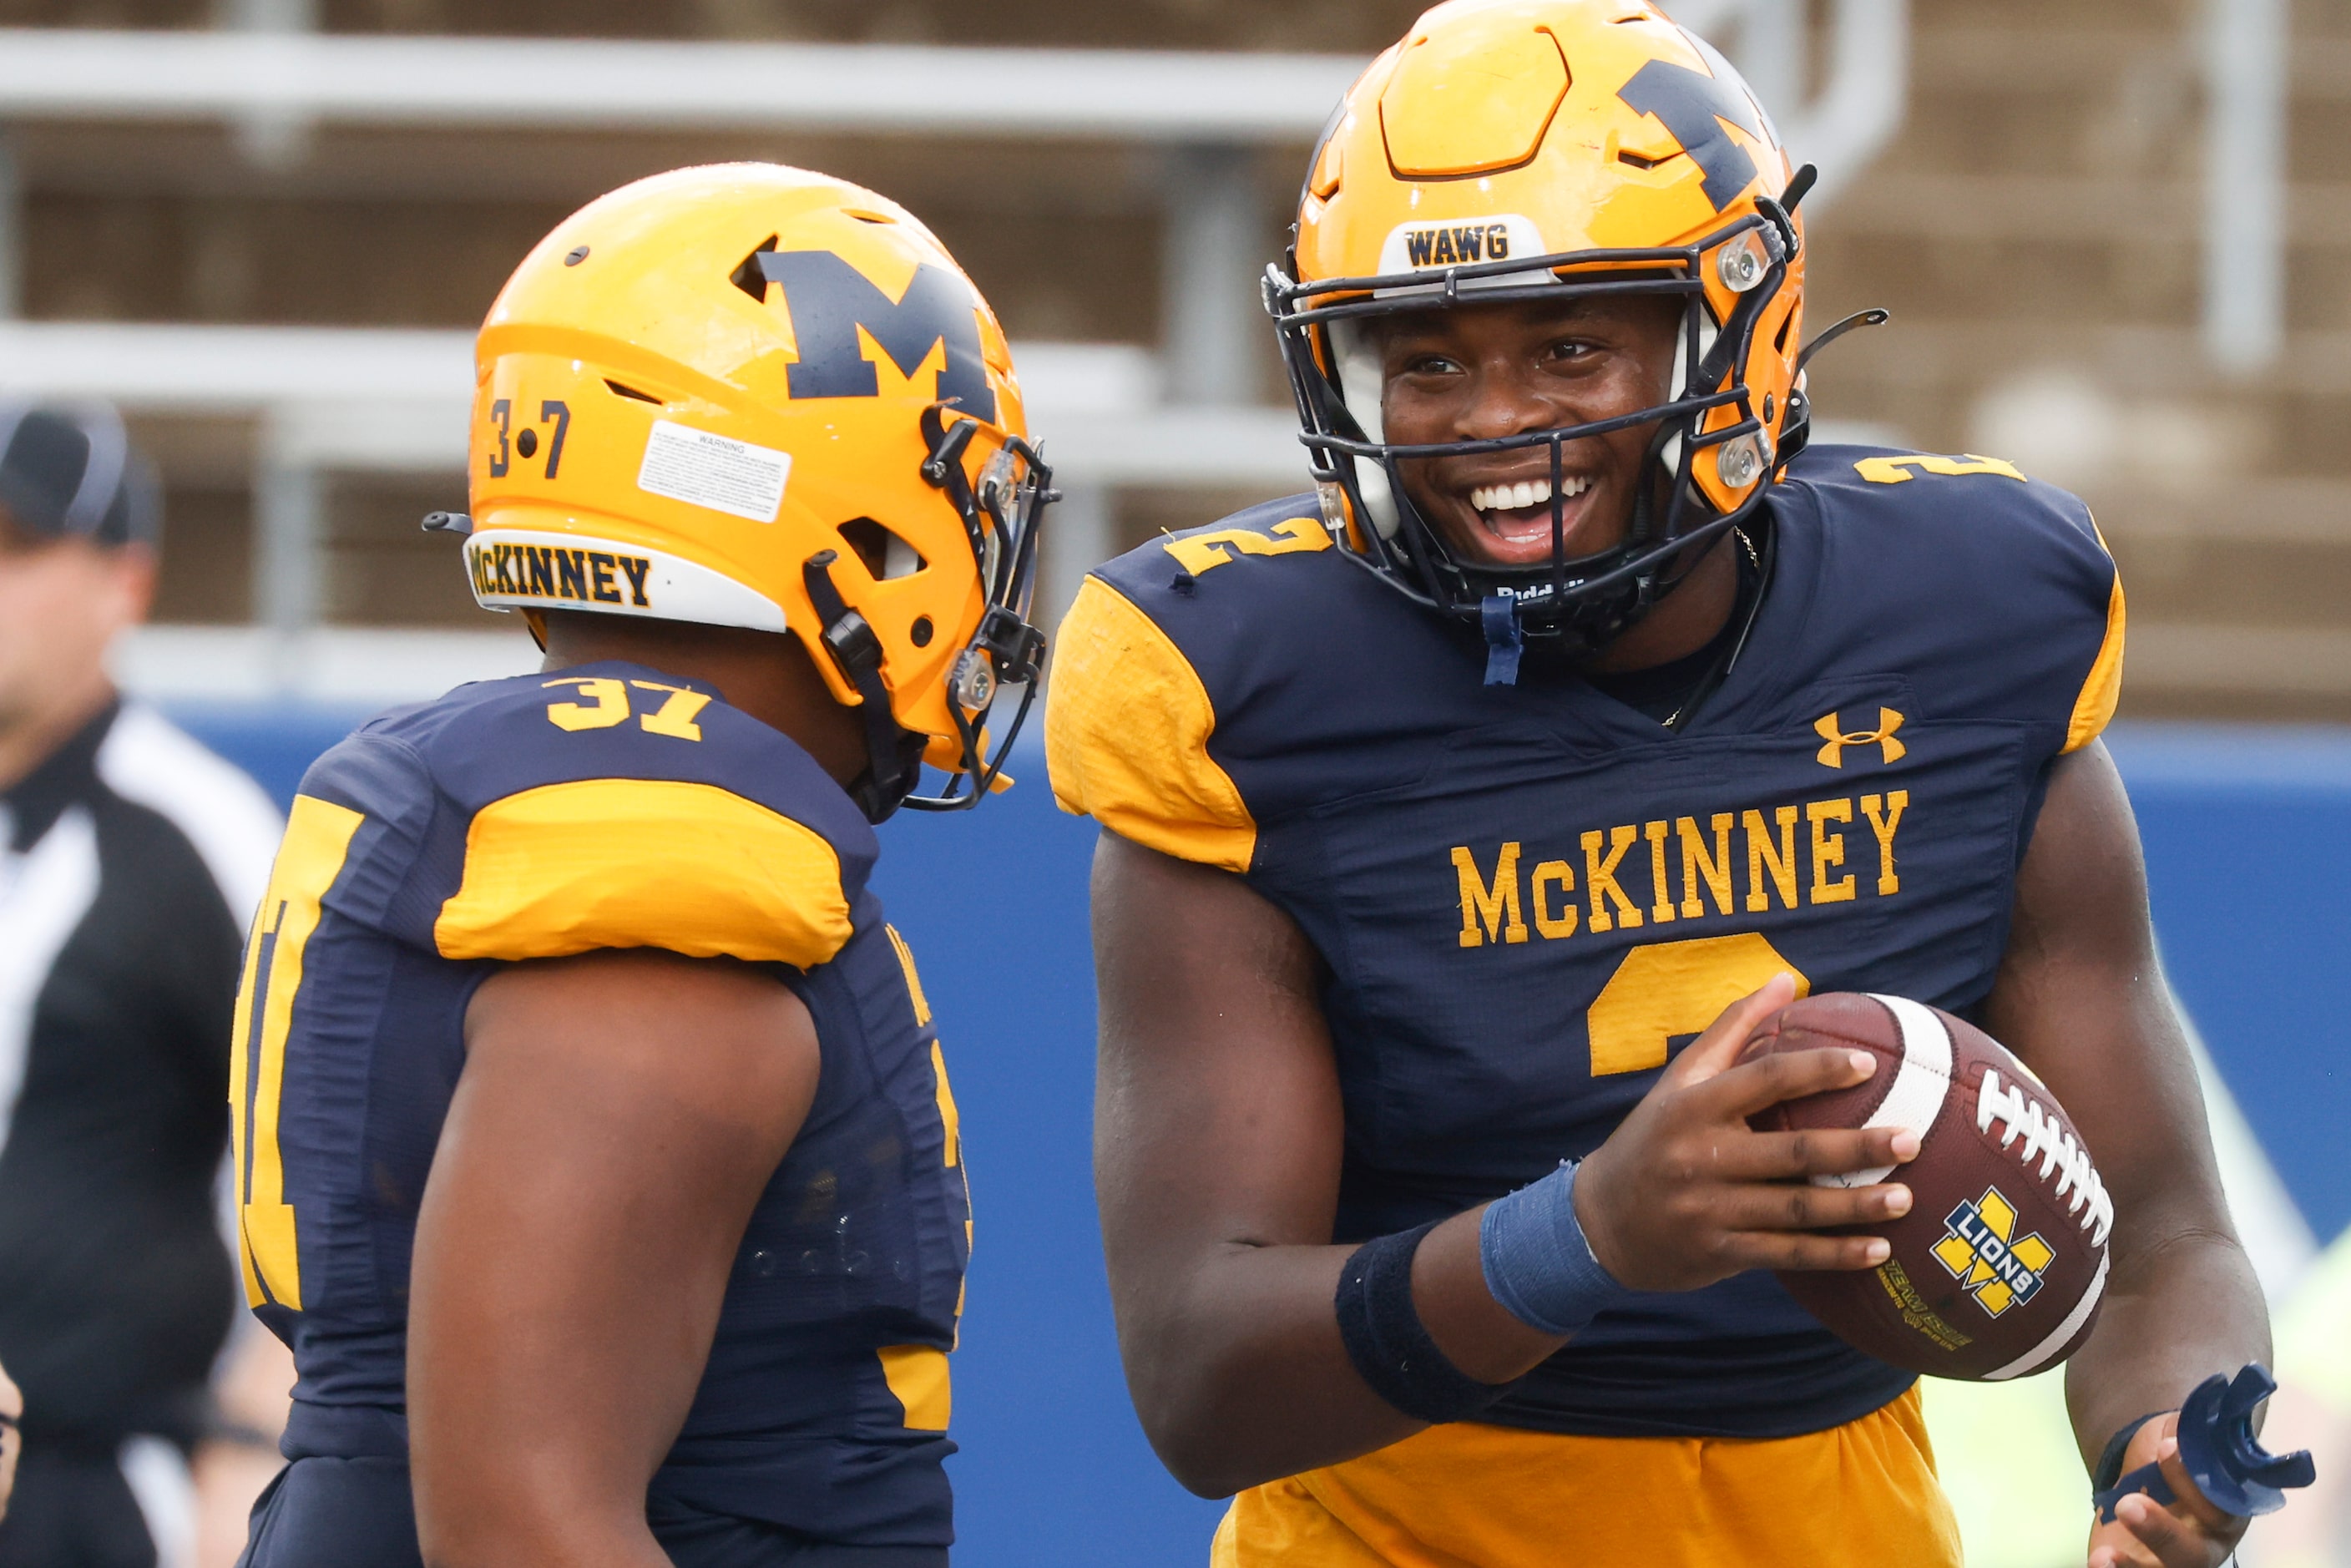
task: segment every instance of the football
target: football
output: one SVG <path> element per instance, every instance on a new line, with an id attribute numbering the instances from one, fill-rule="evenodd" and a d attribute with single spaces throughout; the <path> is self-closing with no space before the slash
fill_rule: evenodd
<path id="1" fill-rule="evenodd" d="M 2106 1280 L 2113 1206 L 2077 1129 L 2041 1082 L 1999 1042 L 1960 1019 L 1905 998 L 1834 992 L 1799 1000 L 1768 1019 L 1744 1047 L 1740 1060 L 1811 1048 L 1860 1048 L 1878 1059 L 1873 1077 L 1854 1087 L 1773 1105 L 1750 1120 L 1758 1132 L 1907 1126 L 1921 1135 L 1920 1154 L 1908 1165 L 1813 1179 L 1817 1185 L 1855 1186 L 1893 1179 L 1911 1186 L 1915 1206 L 1899 1220 L 1860 1228 L 1889 1240 L 1888 1260 L 1869 1271 L 1782 1271 L 1778 1277 L 1794 1297 L 1839 1336 L 1874 1356 L 1921 1374 L 1960 1380 L 2001 1381 L 2058 1364 L 2085 1341 L 2096 1319 Z"/>

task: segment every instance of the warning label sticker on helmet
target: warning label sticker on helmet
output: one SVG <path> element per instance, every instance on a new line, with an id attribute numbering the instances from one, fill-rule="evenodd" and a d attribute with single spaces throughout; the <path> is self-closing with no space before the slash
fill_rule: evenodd
<path id="1" fill-rule="evenodd" d="M 666 421 L 657 421 L 652 427 L 637 481 L 640 488 L 651 494 L 723 512 L 755 522 L 773 523 L 778 516 L 791 462 L 791 455 Z"/>

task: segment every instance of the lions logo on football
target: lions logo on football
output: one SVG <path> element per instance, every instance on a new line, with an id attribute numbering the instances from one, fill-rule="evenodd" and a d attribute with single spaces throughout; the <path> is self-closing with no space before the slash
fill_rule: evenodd
<path id="1" fill-rule="evenodd" d="M 2037 1232 L 2015 1239 L 2016 1210 L 1996 1187 L 1989 1187 L 1979 1202 L 1961 1201 L 1946 1218 L 1949 1234 L 1931 1249 L 1938 1261 L 1963 1284 L 1987 1313 L 1996 1318 L 2012 1305 L 2029 1300 L 2042 1286 L 2043 1274 L 2054 1258 L 2053 1251 Z"/>

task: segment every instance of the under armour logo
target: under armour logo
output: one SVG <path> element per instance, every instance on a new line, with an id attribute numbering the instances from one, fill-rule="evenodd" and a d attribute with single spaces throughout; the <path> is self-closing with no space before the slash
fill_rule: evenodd
<path id="1" fill-rule="evenodd" d="M 1843 751 L 1848 747 L 1876 745 L 1882 748 L 1883 761 L 1888 765 L 1906 756 L 1907 747 L 1895 737 L 1906 719 L 1903 714 L 1884 706 L 1878 709 L 1878 727 L 1875 731 L 1844 733 L 1838 713 L 1834 712 L 1818 719 L 1813 727 L 1825 742 L 1817 754 L 1818 762 L 1832 768 L 1843 767 Z"/>

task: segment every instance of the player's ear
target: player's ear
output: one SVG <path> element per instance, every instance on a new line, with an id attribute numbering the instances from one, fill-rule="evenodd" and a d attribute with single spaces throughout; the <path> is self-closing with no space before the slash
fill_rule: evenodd
<path id="1" fill-rule="evenodd" d="M 156 551 L 145 543 L 134 542 L 118 547 L 113 552 L 112 565 L 122 599 L 121 612 L 126 624 L 144 623 L 152 611 L 160 571 L 160 559 Z"/>
<path id="2" fill-rule="evenodd" d="M 159 562 L 154 549 L 141 541 L 104 546 L 86 539 L 66 539 L 59 547 L 82 557 L 84 564 L 76 574 L 89 613 L 110 632 L 143 622 L 151 610 L 156 588 Z"/>

